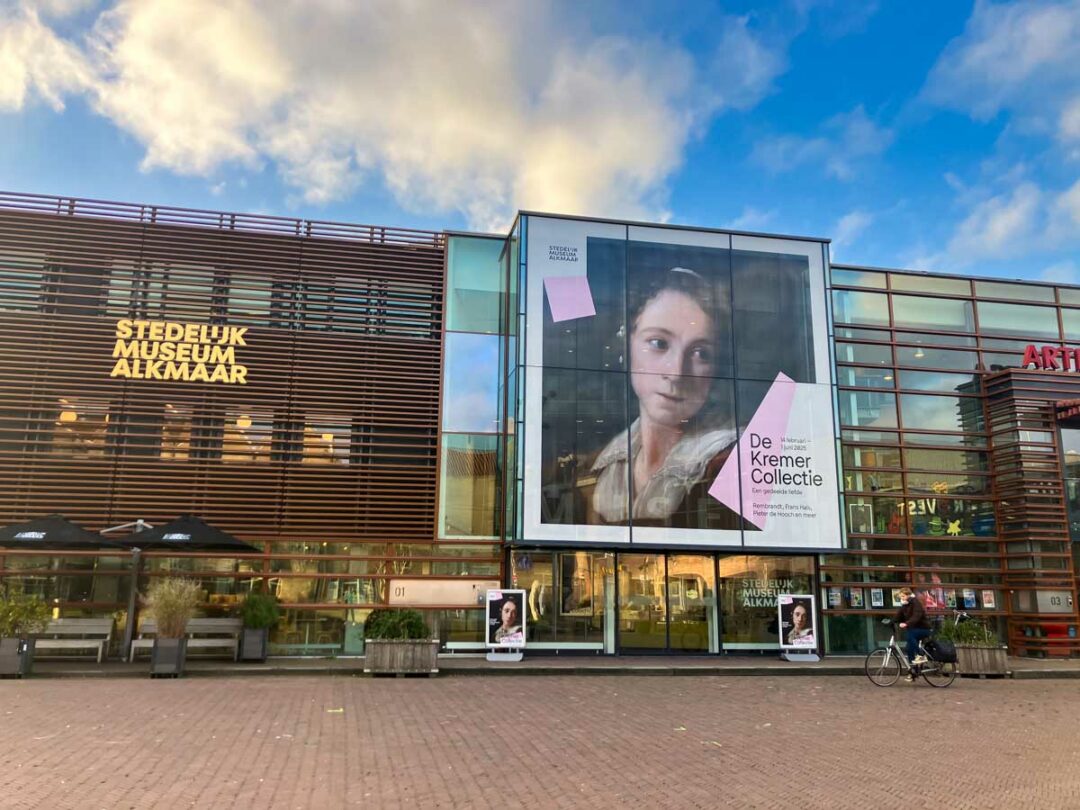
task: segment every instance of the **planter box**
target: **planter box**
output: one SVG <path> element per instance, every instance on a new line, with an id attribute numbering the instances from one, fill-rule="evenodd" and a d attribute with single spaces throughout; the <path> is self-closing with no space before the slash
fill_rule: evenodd
<path id="1" fill-rule="evenodd" d="M 166 638 L 156 638 L 153 643 L 151 661 L 151 677 L 181 677 L 184 673 L 186 661 L 187 638 L 174 639 Z"/>
<path id="2" fill-rule="evenodd" d="M 1007 664 L 1007 649 L 1003 647 L 982 647 L 956 644 L 958 671 L 963 675 L 999 675 L 1003 676 L 1008 673 Z"/>
<path id="3" fill-rule="evenodd" d="M 364 673 L 373 674 L 419 674 L 430 675 L 438 672 L 437 659 L 439 640 L 369 640 L 365 641 Z"/>
<path id="4" fill-rule="evenodd" d="M 35 639 L 0 638 L 0 677 L 11 676 L 20 677 L 31 675 L 35 643 Z"/>
<path id="5" fill-rule="evenodd" d="M 245 627 L 241 635 L 240 660 L 250 662 L 265 662 L 268 654 L 268 644 L 269 628 L 249 628 Z"/>

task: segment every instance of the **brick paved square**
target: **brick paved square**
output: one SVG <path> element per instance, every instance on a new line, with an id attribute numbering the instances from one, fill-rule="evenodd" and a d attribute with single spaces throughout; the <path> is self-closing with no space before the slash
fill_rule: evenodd
<path id="1" fill-rule="evenodd" d="M 1080 807 L 1079 690 L 1075 681 L 961 681 L 946 691 L 919 685 L 878 689 L 859 677 L 650 677 L 553 675 L 541 677 L 448 677 L 432 680 L 374 680 L 347 676 L 195 678 L 172 682 L 143 679 L 45 679 L 0 683 L 0 808 L 275 808 L 617 807 L 882 808 L 936 804 L 953 808 Z"/>

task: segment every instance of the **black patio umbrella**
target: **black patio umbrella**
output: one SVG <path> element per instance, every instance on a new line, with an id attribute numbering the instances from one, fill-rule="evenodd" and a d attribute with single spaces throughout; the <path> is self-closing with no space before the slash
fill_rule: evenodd
<path id="1" fill-rule="evenodd" d="M 38 549 L 60 551 L 81 551 L 126 548 L 122 545 L 83 528 L 60 515 L 54 514 L 27 522 L 0 528 L 0 548 L 24 550 Z"/>
<path id="2" fill-rule="evenodd" d="M 262 553 L 261 549 L 248 544 L 194 516 L 184 515 L 168 523 L 124 537 L 122 541 L 128 548 L 135 547 L 149 551 L 171 550 L 189 552 L 197 551 L 247 553 Z"/>

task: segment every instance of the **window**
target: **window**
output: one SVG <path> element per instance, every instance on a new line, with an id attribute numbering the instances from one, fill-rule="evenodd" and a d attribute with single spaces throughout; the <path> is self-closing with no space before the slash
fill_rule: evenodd
<path id="1" fill-rule="evenodd" d="M 164 411 L 164 421 L 162 426 L 161 459 L 186 459 L 190 458 L 192 423 L 190 407 L 182 406 L 176 406 L 166 403 Z"/>
<path id="2" fill-rule="evenodd" d="M 891 288 L 895 291 L 908 291 L 918 293 L 936 293 L 952 295 L 971 296 L 970 282 L 966 279 L 957 279 L 915 274 L 904 274 L 892 273 L 891 278 Z"/>
<path id="3" fill-rule="evenodd" d="M 105 455 L 109 423 L 109 402 L 105 400 L 72 398 L 59 400 L 59 407 L 56 413 L 53 432 L 52 449 L 53 454 L 77 458 L 101 457 Z"/>
<path id="4" fill-rule="evenodd" d="M 867 365 L 892 365 L 892 349 L 888 346 L 858 344 L 842 343 L 838 342 L 835 347 L 837 362 L 856 363 Z"/>
<path id="5" fill-rule="evenodd" d="M 907 389 L 974 394 L 980 392 L 980 383 L 978 375 L 954 374 L 939 372 L 926 372 L 903 370 L 898 372 L 900 388 Z"/>
<path id="6" fill-rule="evenodd" d="M 901 417 L 905 428 L 948 431 L 981 432 L 984 428 L 982 400 L 978 398 L 908 394 L 900 394 Z"/>
<path id="7" fill-rule="evenodd" d="M 935 470 L 957 472 L 975 471 L 984 472 L 989 470 L 989 464 L 987 454 L 982 452 L 958 450 L 946 450 L 915 448 L 905 448 L 903 452 L 906 467 L 912 469 Z"/>
<path id="8" fill-rule="evenodd" d="M 451 236 L 448 241 L 447 252 L 448 268 L 446 306 L 446 326 L 447 330 L 498 334 L 501 303 L 502 268 L 499 259 L 504 246 L 504 240 Z"/>
<path id="9" fill-rule="evenodd" d="M 309 464 L 336 465 L 348 465 L 350 460 L 350 417 L 343 415 L 321 415 L 309 414 L 304 425 L 302 463 Z"/>
<path id="10" fill-rule="evenodd" d="M 832 285 L 886 289 L 886 274 L 880 272 L 832 267 L 831 272 Z"/>
<path id="11" fill-rule="evenodd" d="M 0 311 L 37 311 L 39 303 L 39 297 L 43 286 L 42 259 L 41 255 L 33 256 L 0 255 Z"/>
<path id="12" fill-rule="evenodd" d="M 911 347 L 905 346 L 896 346 L 897 364 L 919 368 L 968 369 L 974 370 L 978 368 L 978 352 L 942 349 L 920 346 Z"/>
<path id="13" fill-rule="evenodd" d="M 445 361 L 442 427 L 444 431 L 479 433 L 496 432 L 498 427 L 499 336 L 449 332 L 445 336 Z"/>
<path id="14" fill-rule="evenodd" d="M 838 398 L 841 424 L 848 426 L 865 427 L 897 427 L 896 398 L 895 394 L 855 391 L 839 391 Z"/>
<path id="15" fill-rule="evenodd" d="M 876 325 L 889 326 L 888 298 L 886 294 L 849 291 L 845 290 L 833 290 L 834 320 L 838 323 L 842 323 L 858 325 Z"/>
<path id="16" fill-rule="evenodd" d="M 879 446 L 855 446 L 845 445 L 842 449 L 842 459 L 844 468 L 873 467 L 901 468 L 900 448 Z"/>
<path id="17" fill-rule="evenodd" d="M 42 290 L 43 311 L 63 315 L 92 316 L 100 315 L 104 312 L 107 286 L 110 270 L 105 266 L 89 266 L 81 267 L 57 265 L 47 265 L 45 269 L 44 284 Z"/>
<path id="18" fill-rule="evenodd" d="M 443 434 L 441 456 L 439 537 L 497 538 L 496 513 L 496 470 L 498 435 Z"/>
<path id="19" fill-rule="evenodd" d="M 894 326 L 901 327 L 969 332 L 974 331 L 972 302 L 966 300 L 896 295 L 892 298 Z"/>
<path id="20" fill-rule="evenodd" d="M 894 376 L 891 368 L 871 368 L 840 366 L 837 369 L 837 381 L 839 385 L 866 388 L 895 388 Z"/>
<path id="21" fill-rule="evenodd" d="M 1054 302 L 1054 289 L 1048 286 L 981 280 L 975 280 L 975 295 L 980 298 L 992 298 L 1005 299 L 1011 301 L 1025 301 Z"/>
<path id="22" fill-rule="evenodd" d="M 980 332 L 987 334 L 1029 336 L 1049 339 L 1057 341 L 1059 337 L 1056 308 L 1027 305 L 978 301 L 977 308 Z"/>
<path id="23" fill-rule="evenodd" d="M 246 410 L 231 410 L 226 412 L 221 450 L 221 460 L 228 463 L 262 463 L 270 461 L 273 418 L 269 413 L 261 413 L 252 409 Z"/>
<path id="24" fill-rule="evenodd" d="M 271 323 L 271 319 L 274 285 L 267 279 L 232 274 L 228 292 L 227 318 L 230 323 L 247 324 L 259 327 L 268 327 Z"/>

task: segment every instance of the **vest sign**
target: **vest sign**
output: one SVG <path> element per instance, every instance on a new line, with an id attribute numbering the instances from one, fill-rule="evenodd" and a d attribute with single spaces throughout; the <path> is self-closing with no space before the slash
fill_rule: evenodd
<path id="1" fill-rule="evenodd" d="M 112 353 L 115 363 L 109 376 L 131 379 L 202 382 L 246 385 L 247 368 L 237 362 L 236 348 L 247 346 L 245 335 L 248 330 L 240 327 L 159 321 L 121 319 L 117 322 L 115 332 L 116 339 Z"/>

